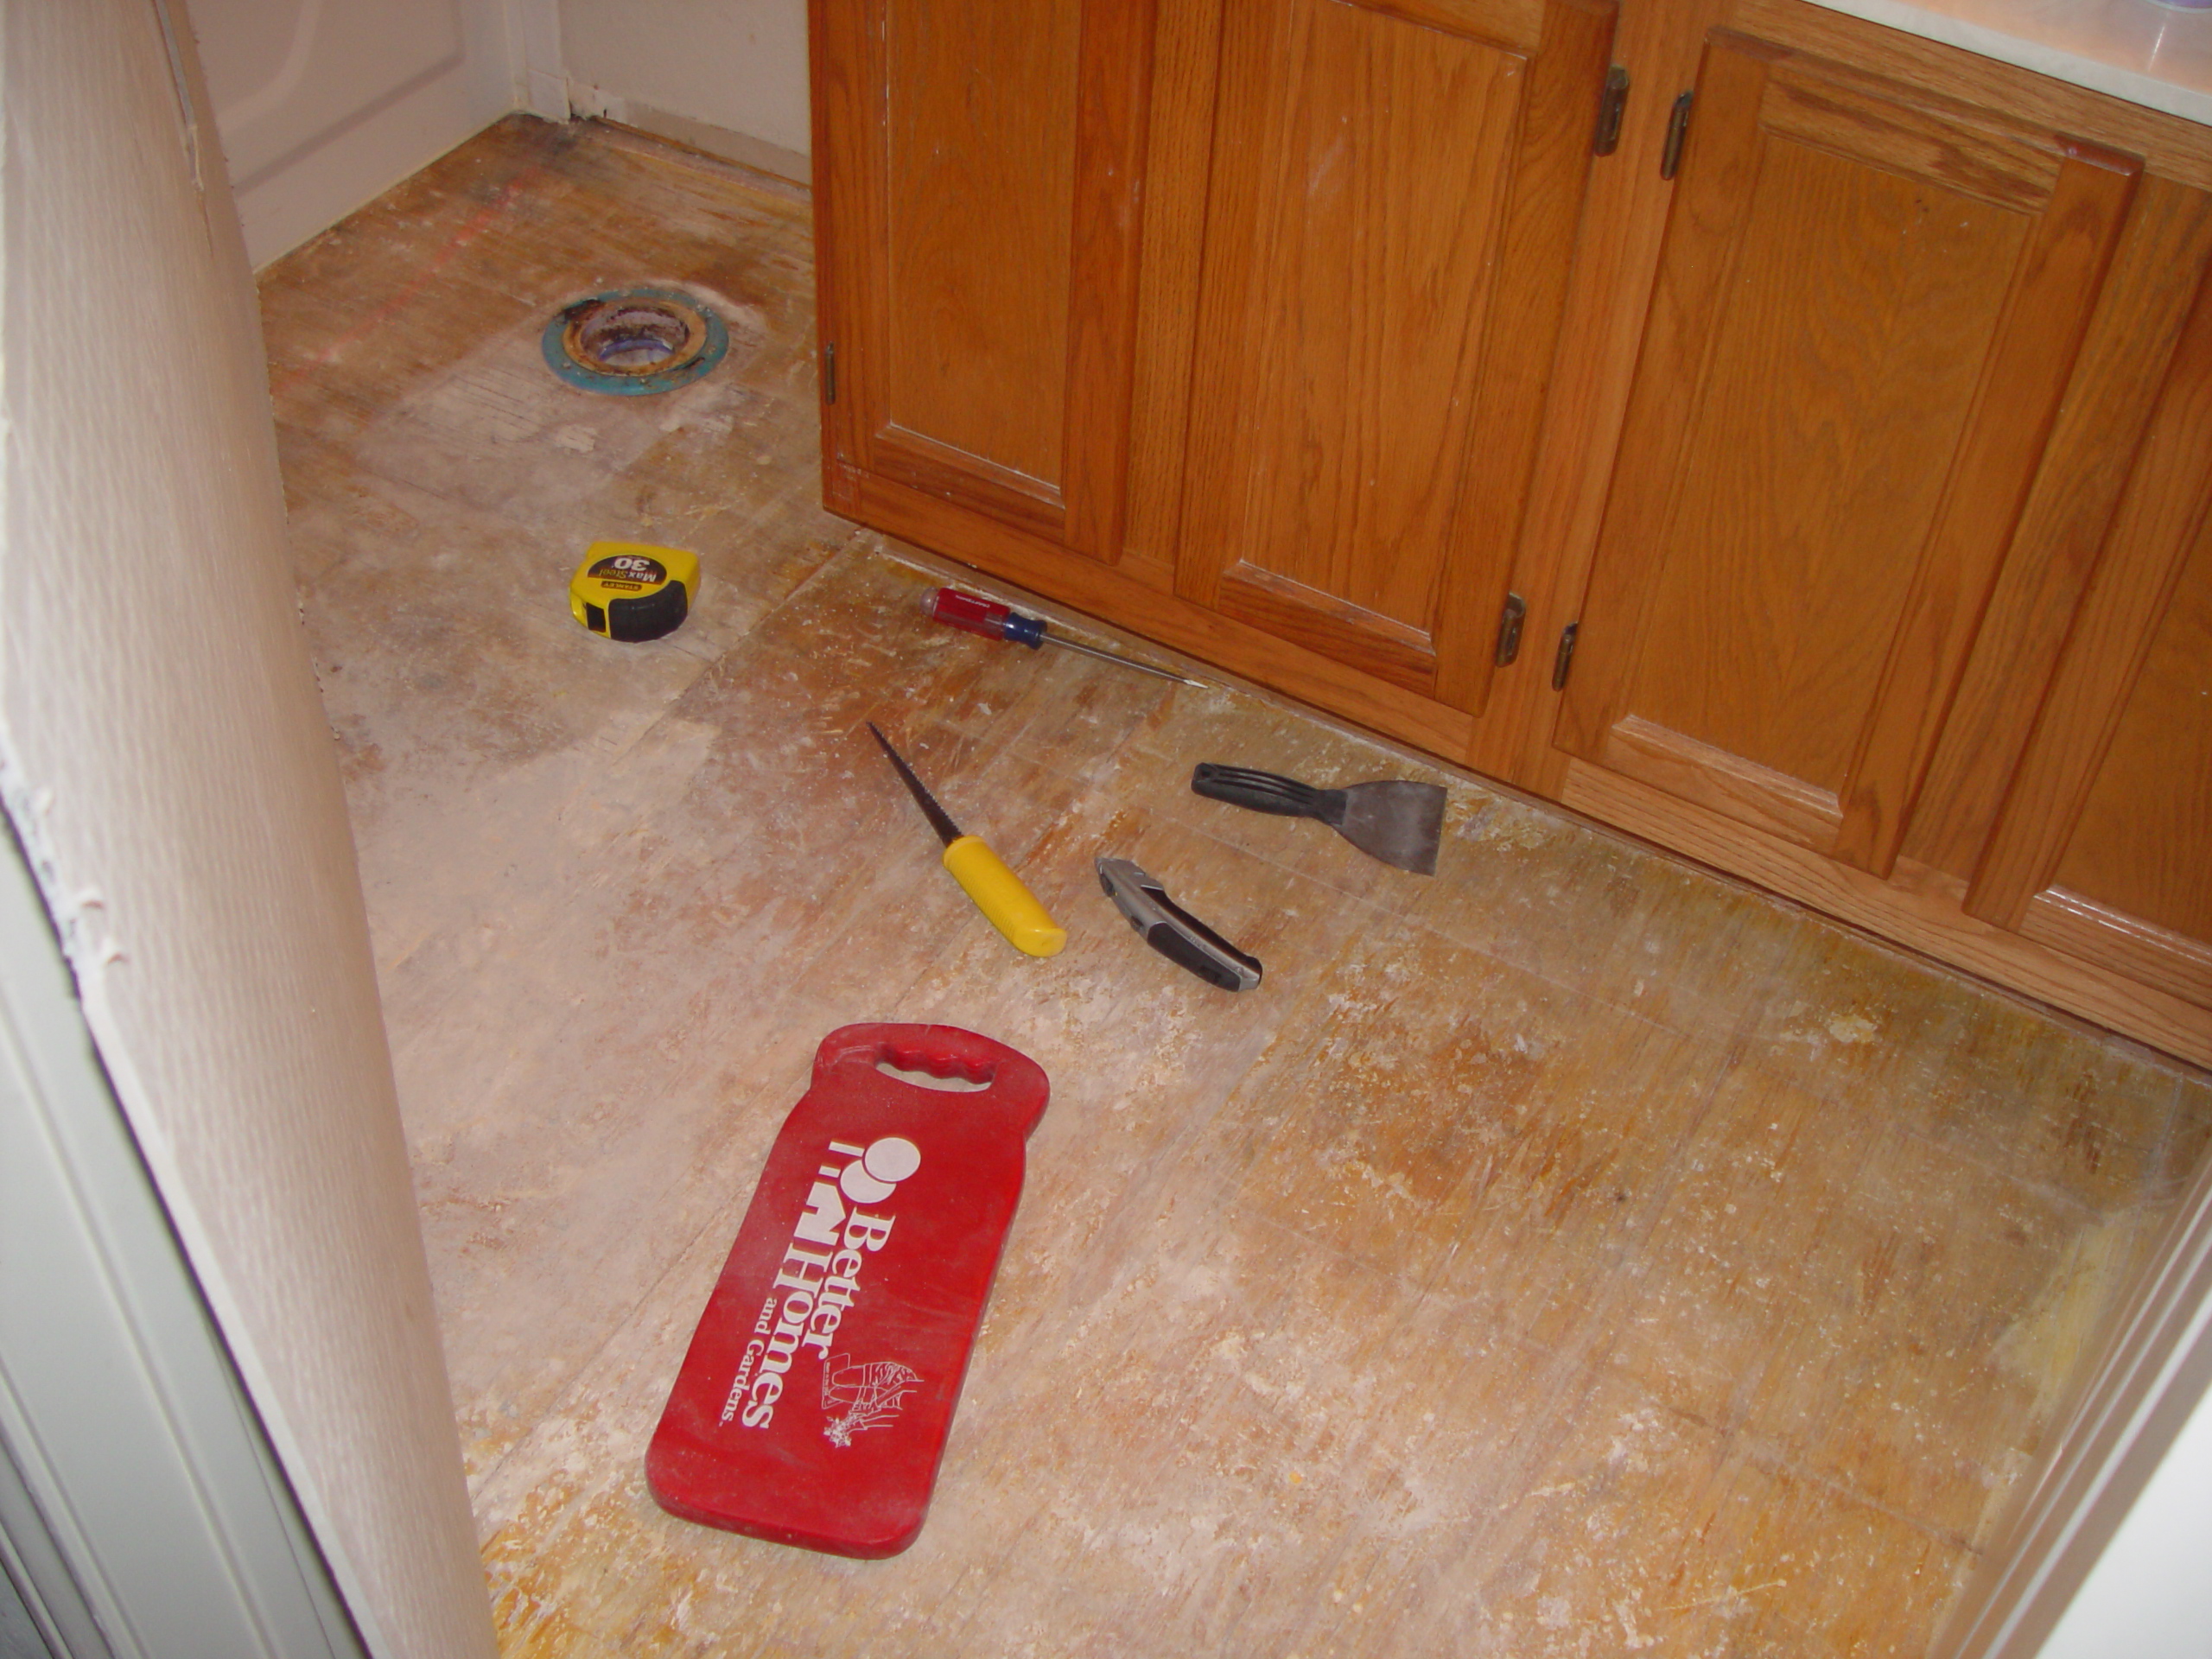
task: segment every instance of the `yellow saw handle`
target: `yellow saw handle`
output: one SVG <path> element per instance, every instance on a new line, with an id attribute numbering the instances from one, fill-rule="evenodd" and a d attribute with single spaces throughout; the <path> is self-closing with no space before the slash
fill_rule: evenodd
<path id="1" fill-rule="evenodd" d="M 988 921 L 1017 949 L 1033 957 L 1047 957 L 1061 951 L 1068 936 L 1016 876 L 980 837 L 963 834 L 945 847 L 942 862 Z"/>

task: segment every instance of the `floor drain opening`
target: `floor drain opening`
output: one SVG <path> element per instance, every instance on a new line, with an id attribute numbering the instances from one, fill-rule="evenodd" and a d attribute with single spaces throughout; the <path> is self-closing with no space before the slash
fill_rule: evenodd
<path id="1" fill-rule="evenodd" d="M 617 311 L 595 315 L 578 330 L 575 355 L 600 371 L 644 373 L 680 354 L 691 355 L 690 333 L 685 320 L 662 307 L 625 307 Z"/>
<path id="2" fill-rule="evenodd" d="M 668 391 L 698 378 L 721 360 L 728 347 L 727 329 L 715 312 L 688 296 L 666 289 L 635 289 L 600 295 L 567 306 L 547 323 L 541 342 L 548 365 L 564 380 L 586 390 L 636 396 Z"/>

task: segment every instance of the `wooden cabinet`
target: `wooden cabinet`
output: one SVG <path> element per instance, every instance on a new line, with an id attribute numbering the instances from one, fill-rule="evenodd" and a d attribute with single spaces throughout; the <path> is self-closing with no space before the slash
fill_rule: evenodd
<path id="1" fill-rule="evenodd" d="M 2197 1006 L 2212 1006 L 2212 282 L 2201 288 L 2104 557 L 2089 588 L 1964 900 L 1970 914 Z"/>
<path id="2" fill-rule="evenodd" d="M 2200 1060 L 2212 1060 L 2212 130 L 1790 0 L 1174 0 L 1007 6 L 981 0 L 814 0 L 827 498 L 833 507 Z M 1635 84 L 1618 151 L 1601 138 L 1611 67 Z M 1498 649 L 1508 602 L 1528 617 L 1517 660 Z"/>
<path id="3" fill-rule="evenodd" d="M 1615 0 L 1168 0 L 1157 7 L 1080 0 L 1023 6 L 956 0 L 816 0 L 812 8 L 826 496 L 831 507 L 1015 578 L 1438 752 L 1463 757 L 1484 714 L 1559 334 L 1610 58 Z"/>
<path id="4" fill-rule="evenodd" d="M 1188 600 L 1409 691 L 1477 715 L 1484 709 L 1562 308 L 1612 34 L 1613 6 L 1583 0 L 1395 0 L 1384 6 L 1332 0 L 1274 0 L 1230 8 L 1224 20 L 1177 591 Z"/>
<path id="5" fill-rule="evenodd" d="M 1888 875 L 1948 704 L 2107 274 L 2141 163 L 2067 139 L 1960 120 L 1823 63 L 1723 33 L 1707 48 L 1652 308 L 1559 728 L 1561 747 L 1755 828 Z"/>
<path id="6" fill-rule="evenodd" d="M 858 474 L 891 481 L 1045 537 L 1071 551 L 1108 561 L 1117 556 L 1128 443 L 1143 114 L 1150 46 L 1145 7 L 1115 3 L 1033 5 L 1014 0 L 855 0 L 816 7 L 813 22 L 817 143 L 836 206 L 818 250 L 827 315 L 822 367 L 832 506 L 859 505 L 843 482 Z"/>
<path id="7" fill-rule="evenodd" d="M 2190 621 L 2190 552 L 2212 473 L 2200 334 L 2212 308 L 2206 133 L 2031 76 L 1959 74 L 1956 54 L 1810 9 L 1765 0 L 1706 39 L 1675 189 L 1553 741 L 1569 759 L 1554 792 L 1568 804 L 2186 1054 L 2212 1053 L 2212 791 L 2177 783 L 2212 763 L 2212 663 Z"/>

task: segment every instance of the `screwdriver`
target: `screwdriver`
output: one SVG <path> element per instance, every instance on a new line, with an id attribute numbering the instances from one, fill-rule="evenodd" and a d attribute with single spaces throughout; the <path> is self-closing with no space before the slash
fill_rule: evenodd
<path id="1" fill-rule="evenodd" d="M 873 721 L 867 725 L 945 847 L 941 861 L 988 920 L 1017 949 L 1033 957 L 1047 957 L 1060 952 L 1068 937 L 1015 875 L 981 838 L 962 833 Z"/>
<path id="2" fill-rule="evenodd" d="M 1017 612 L 1005 605 L 946 587 L 924 596 L 924 612 L 939 622 L 984 637 L 1011 641 L 1035 649 L 1046 642 L 1146 673 L 1203 689 L 1205 683 L 1168 670 L 1052 634 L 1046 620 Z"/>

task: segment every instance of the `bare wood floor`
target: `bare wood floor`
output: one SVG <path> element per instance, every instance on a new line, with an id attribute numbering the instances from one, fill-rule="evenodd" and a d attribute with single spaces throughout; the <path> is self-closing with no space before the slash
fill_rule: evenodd
<path id="1" fill-rule="evenodd" d="M 2196 1075 L 1607 836 L 1236 690 L 1193 690 L 937 629 L 916 610 L 936 567 L 817 508 L 807 207 L 721 168 L 602 131 L 512 119 L 270 270 L 263 296 L 305 613 L 346 777 L 485 1561 L 510 1655 L 1830 1655 L 1921 1653 L 2019 1475 L 2053 1432 L 2077 1362 L 2212 1135 L 2212 1090 Z M 950 1020 L 1033 1054 L 1055 1089 L 925 1531 L 906 1555 L 863 1565 L 755 1542 L 665 1517 L 644 1490 L 642 1450 L 766 1149 L 829 1029 L 868 1018 Z M 642 280 L 716 296 L 734 339 L 728 362 L 692 388 L 652 399 L 596 397 L 559 385 L 538 361 L 537 331 L 561 302 Z M 1427 775 L 1453 786 L 1440 874 L 1430 881 L 1374 865 L 1319 826 L 1253 817 L 1188 793 L 1196 760 L 1255 763 L 1328 781 Z M 1059 958 L 1018 958 L 937 868 L 934 842 L 860 729 L 873 716 L 904 742 L 952 810 L 1015 864 L 1073 934 Z M 700 610 L 671 639 L 626 648 L 584 634 L 565 614 L 565 576 L 594 537 L 677 543 L 704 560 Z M 1128 854 L 1268 964 L 1259 993 L 1215 993 L 1144 950 L 1096 888 L 1097 851 Z"/>

